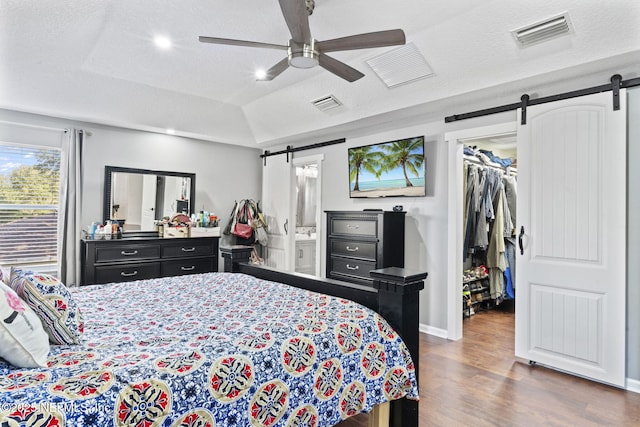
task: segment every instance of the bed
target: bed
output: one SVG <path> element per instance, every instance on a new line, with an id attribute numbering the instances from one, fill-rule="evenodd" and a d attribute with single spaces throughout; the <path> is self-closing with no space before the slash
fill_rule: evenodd
<path id="1" fill-rule="evenodd" d="M 416 365 L 405 342 L 381 315 L 364 305 L 342 297 L 318 293 L 258 277 L 260 273 L 253 271 L 253 275 L 242 273 L 210 273 L 74 288 L 71 294 L 83 313 L 85 326 L 82 341 L 77 345 L 51 346 L 46 368 L 16 368 L 0 360 L 0 425 L 79 426 L 331 426 L 360 412 L 372 412 L 381 425 L 390 417 L 394 425 L 417 425 L 417 409 L 409 424 L 399 410 L 386 414 L 387 402 L 411 401 L 412 408 L 418 396 Z M 234 262 L 234 270 L 257 267 L 246 267 Z M 306 281 L 298 274 L 293 281 Z"/>

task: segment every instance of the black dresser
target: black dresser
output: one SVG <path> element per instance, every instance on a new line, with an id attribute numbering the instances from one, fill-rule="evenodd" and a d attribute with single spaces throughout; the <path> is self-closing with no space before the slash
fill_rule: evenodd
<path id="1" fill-rule="evenodd" d="M 327 216 L 326 265 L 326 277 L 334 279 L 368 285 L 372 285 L 372 279 L 368 276 L 371 270 L 389 267 L 404 267 L 405 218 L 406 212 L 376 211 L 326 211 Z"/>
<path id="2" fill-rule="evenodd" d="M 214 272 L 218 271 L 218 255 L 219 237 L 166 238 L 158 237 L 137 237 L 107 240 L 82 240 L 82 258 L 81 263 L 82 285 L 86 285 L 129 281 L 187 274 Z"/>

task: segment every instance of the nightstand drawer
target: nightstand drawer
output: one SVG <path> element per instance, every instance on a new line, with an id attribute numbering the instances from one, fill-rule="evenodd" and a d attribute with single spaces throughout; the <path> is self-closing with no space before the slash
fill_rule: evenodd
<path id="1" fill-rule="evenodd" d="M 369 279 L 369 272 L 377 267 L 375 261 L 365 261 L 346 258 L 332 257 L 330 260 L 330 272 L 334 273 L 361 277 Z"/>
<path id="2" fill-rule="evenodd" d="M 186 239 L 173 239 L 181 241 L 172 243 L 163 242 L 161 258 L 191 257 L 208 256 L 213 256 L 215 252 L 213 243 L 204 243 L 185 238 Z"/>
<path id="3" fill-rule="evenodd" d="M 98 266 L 95 269 L 95 284 L 99 284 L 115 282 L 122 282 L 154 278 L 159 276 L 160 272 L 160 262 L 150 262 L 148 263 L 138 263 L 118 265 L 106 266 L 102 267 Z"/>
<path id="4" fill-rule="evenodd" d="M 122 245 L 105 245 L 96 247 L 95 252 L 95 263 L 120 261 L 124 262 L 137 260 L 152 259 L 160 258 L 160 247 L 158 244 L 140 245 L 132 245 L 130 244 L 126 246 Z"/>
<path id="5" fill-rule="evenodd" d="M 369 259 L 375 262 L 376 258 L 376 252 L 377 242 L 368 242 L 337 239 L 330 239 L 330 249 L 332 255 L 341 255 L 359 258 Z"/>
<path id="6" fill-rule="evenodd" d="M 214 271 L 214 260 L 211 258 L 203 258 L 199 259 L 191 259 L 168 261 L 162 262 L 161 271 L 162 276 L 175 276 L 189 274 L 204 273 Z"/>
<path id="7" fill-rule="evenodd" d="M 334 218 L 330 224 L 330 234 L 339 235 L 362 236 L 377 237 L 377 221 L 375 220 L 352 219 L 346 218 Z"/>

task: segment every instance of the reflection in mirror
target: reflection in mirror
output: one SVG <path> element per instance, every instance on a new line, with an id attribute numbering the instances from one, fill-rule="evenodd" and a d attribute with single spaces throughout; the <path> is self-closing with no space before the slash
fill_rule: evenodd
<path id="1" fill-rule="evenodd" d="M 318 171 L 316 164 L 310 164 L 296 167 L 296 190 L 297 198 L 296 202 L 297 206 L 296 227 L 316 227 L 316 214 L 317 182 Z"/>
<path id="2" fill-rule="evenodd" d="M 104 220 L 117 220 L 122 223 L 124 231 L 155 231 L 154 221 L 180 213 L 192 214 L 194 210 L 195 174 L 105 166 Z"/>

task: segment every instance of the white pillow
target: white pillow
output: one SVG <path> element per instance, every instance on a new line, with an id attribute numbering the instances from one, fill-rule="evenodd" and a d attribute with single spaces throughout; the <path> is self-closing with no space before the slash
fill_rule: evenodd
<path id="1" fill-rule="evenodd" d="M 40 319 L 34 311 L 10 288 L 3 283 L 0 283 L 0 357 L 16 367 L 26 368 L 31 367 L 46 367 L 47 358 L 50 349 L 49 338 L 43 327 Z"/>

